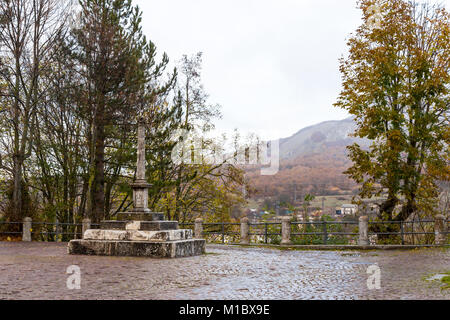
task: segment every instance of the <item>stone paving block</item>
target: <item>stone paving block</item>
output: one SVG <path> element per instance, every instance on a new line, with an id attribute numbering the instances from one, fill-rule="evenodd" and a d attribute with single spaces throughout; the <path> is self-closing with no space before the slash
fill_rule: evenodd
<path id="1" fill-rule="evenodd" d="M 450 290 L 441 290 L 442 284 L 440 280 L 426 281 L 430 276 L 450 270 L 450 251 L 440 248 L 403 251 L 397 250 L 353 251 L 279 250 L 269 248 L 213 245 L 206 245 L 208 255 L 179 259 L 151 259 L 127 257 L 116 257 L 67 255 L 67 243 L 37 242 L 0 242 L 0 300 L 53 300 L 57 299 L 76 300 L 234 300 L 348 300 L 450 300 Z M 81 268 L 81 290 L 68 290 L 65 284 L 67 267 L 75 264 Z M 367 281 L 371 275 L 366 270 L 373 265 L 381 267 L 381 290 L 368 290 Z"/>

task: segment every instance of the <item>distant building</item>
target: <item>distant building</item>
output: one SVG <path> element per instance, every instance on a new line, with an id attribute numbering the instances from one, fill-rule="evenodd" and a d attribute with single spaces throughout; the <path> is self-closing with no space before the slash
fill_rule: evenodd
<path id="1" fill-rule="evenodd" d="M 353 204 L 343 204 L 341 207 L 341 214 L 345 216 L 346 215 L 355 215 L 357 213 L 358 207 L 357 205 Z"/>

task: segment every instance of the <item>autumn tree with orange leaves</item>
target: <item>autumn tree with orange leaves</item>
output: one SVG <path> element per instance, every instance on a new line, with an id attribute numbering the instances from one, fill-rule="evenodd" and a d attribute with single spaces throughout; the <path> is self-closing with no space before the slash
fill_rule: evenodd
<path id="1" fill-rule="evenodd" d="M 349 155 L 354 164 L 345 173 L 361 185 L 359 197 L 366 198 L 387 194 L 387 199 L 381 204 L 380 219 L 404 221 L 418 212 L 431 211 L 438 198 L 437 181 L 448 181 L 450 176 L 449 157 L 450 132 L 449 125 L 450 90 L 450 15 L 442 6 L 409 2 L 401 0 L 389 0 L 383 1 L 363 0 L 359 2 L 364 22 L 348 40 L 349 57 L 341 59 L 340 69 L 343 81 L 343 88 L 335 106 L 346 110 L 355 117 L 357 123 L 356 136 L 373 140 L 370 150 L 363 150 L 357 143 L 349 147 Z M 399 204 L 402 208 L 398 214 L 394 210 Z"/>

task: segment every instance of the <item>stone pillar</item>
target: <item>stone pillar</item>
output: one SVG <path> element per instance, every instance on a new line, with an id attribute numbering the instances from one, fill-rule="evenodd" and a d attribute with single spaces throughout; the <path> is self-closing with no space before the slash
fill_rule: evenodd
<path id="1" fill-rule="evenodd" d="M 145 140 L 146 136 L 145 123 L 144 119 L 141 116 L 138 121 L 138 138 L 137 159 L 137 165 L 136 180 L 144 180 L 146 179 L 145 174 L 145 161 L 146 163 L 145 154 Z"/>
<path id="2" fill-rule="evenodd" d="M 368 220 L 369 220 L 368 216 L 361 216 L 359 219 L 359 239 L 358 244 L 361 246 L 365 246 L 369 245 L 368 232 Z"/>
<path id="3" fill-rule="evenodd" d="M 249 220 L 247 217 L 243 217 L 245 218 L 241 219 L 241 236 L 240 243 L 243 244 L 248 244 L 250 243 L 249 234 Z"/>
<path id="4" fill-rule="evenodd" d="M 23 230 L 22 241 L 30 242 L 31 240 L 31 239 L 32 219 L 30 217 L 26 217 L 23 221 Z"/>
<path id="5" fill-rule="evenodd" d="M 434 227 L 435 233 L 435 244 L 438 245 L 446 245 L 447 235 L 445 234 L 446 230 L 446 218 L 442 215 L 437 215 L 435 218 L 435 223 Z"/>
<path id="6" fill-rule="evenodd" d="M 91 229 L 91 220 L 88 218 L 86 218 L 82 220 L 82 238 L 84 238 L 84 235 L 87 230 Z"/>
<path id="7" fill-rule="evenodd" d="M 133 189 L 133 196 L 134 212 L 149 213 L 150 211 L 148 208 L 148 190 L 151 185 L 147 183 L 145 171 L 146 167 L 146 161 L 145 157 L 146 153 L 145 147 L 146 143 L 146 131 L 144 118 L 140 117 L 138 121 L 138 136 L 137 159 L 136 180 L 131 186 Z"/>
<path id="8" fill-rule="evenodd" d="M 198 217 L 195 221 L 195 226 L 194 230 L 195 238 L 198 239 L 202 239 L 203 237 L 203 219 L 199 218 Z"/>
<path id="9" fill-rule="evenodd" d="M 291 217 L 282 217 L 282 239 L 281 244 L 284 245 L 282 244 L 286 245 L 291 244 Z"/>

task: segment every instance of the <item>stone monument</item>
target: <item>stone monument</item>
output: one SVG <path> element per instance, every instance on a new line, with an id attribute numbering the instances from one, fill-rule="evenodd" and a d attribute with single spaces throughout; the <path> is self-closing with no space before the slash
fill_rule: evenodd
<path id="1" fill-rule="evenodd" d="M 145 175 L 145 123 L 141 117 L 138 128 L 137 171 L 135 183 L 131 184 L 133 191 L 133 199 L 134 207 L 132 211 L 119 213 L 115 221 L 102 221 L 99 229 L 90 229 L 85 232 L 82 240 L 73 240 L 68 243 L 68 254 L 100 255 L 109 256 L 131 256 L 165 258 L 173 258 L 200 255 L 205 252 L 205 239 L 193 239 L 193 230 L 178 229 L 178 221 L 165 221 L 163 213 L 151 212 L 148 208 L 148 190 L 151 185 L 147 183 Z"/>

